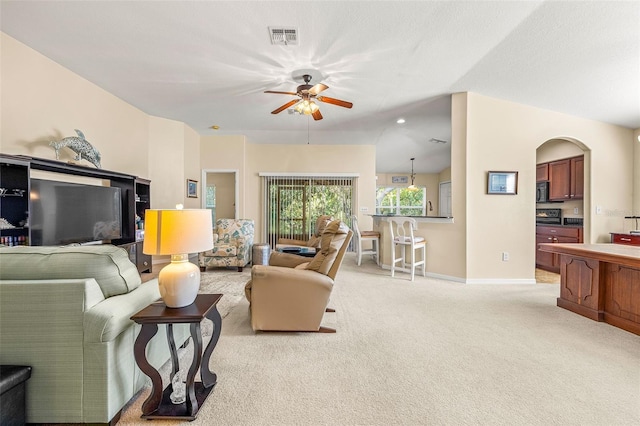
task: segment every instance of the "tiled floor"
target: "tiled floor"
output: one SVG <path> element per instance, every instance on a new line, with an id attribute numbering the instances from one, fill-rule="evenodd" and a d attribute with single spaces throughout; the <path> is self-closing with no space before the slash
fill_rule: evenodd
<path id="1" fill-rule="evenodd" d="M 540 269 L 536 269 L 535 274 L 536 282 L 540 284 L 560 284 L 560 275 L 552 272 L 547 271 Z"/>

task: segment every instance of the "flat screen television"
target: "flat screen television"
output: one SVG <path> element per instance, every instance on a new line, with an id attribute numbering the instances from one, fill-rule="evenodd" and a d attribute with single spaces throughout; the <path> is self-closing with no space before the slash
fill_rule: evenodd
<path id="1" fill-rule="evenodd" d="M 100 242 L 115 239 L 122 238 L 122 213 L 120 188 L 81 184 L 39 179 L 31 179 L 31 207 L 29 220 L 31 231 L 31 245 L 62 245 L 76 243 Z"/>

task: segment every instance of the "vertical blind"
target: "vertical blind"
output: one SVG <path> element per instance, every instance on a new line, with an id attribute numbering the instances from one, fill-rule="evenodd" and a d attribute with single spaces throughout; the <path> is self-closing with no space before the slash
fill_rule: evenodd
<path id="1" fill-rule="evenodd" d="M 274 249 L 280 237 L 308 241 L 315 230 L 315 223 L 317 218 L 322 215 L 329 215 L 341 220 L 350 226 L 350 218 L 354 209 L 355 191 L 357 176 L 315 175 L 279 175 L 261 174 L 263 186 L 263 199 L 265 226 L 265 240 Z"/>

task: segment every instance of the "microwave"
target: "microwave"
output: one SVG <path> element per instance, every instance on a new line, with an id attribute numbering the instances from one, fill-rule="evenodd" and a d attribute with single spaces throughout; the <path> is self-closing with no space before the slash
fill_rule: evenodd
<path id="1" fill-rule="evenodd" d="M 544 203 L 549 202 L 549 183 L 548 181 L 545 181 L 541 182 L 537 182 L 536 187 L 536 203 Z"/>

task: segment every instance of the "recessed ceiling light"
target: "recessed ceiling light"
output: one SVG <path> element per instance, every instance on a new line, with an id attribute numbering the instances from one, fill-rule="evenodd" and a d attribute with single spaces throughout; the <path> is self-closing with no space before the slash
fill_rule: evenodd
<path id="1" fill-rule="evenodd" d="M 398 124 L 402 124 L 405 123 L 405 119 L 403 118 L 399 118 L 397 121 Z"/>
<path id="2" fill-rule="evenodd" d="M 217 125 L 216 125 L 212 125 L 210 128 L 214 130 L 217 130 L 221 127 Z"/>

